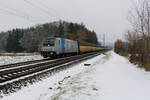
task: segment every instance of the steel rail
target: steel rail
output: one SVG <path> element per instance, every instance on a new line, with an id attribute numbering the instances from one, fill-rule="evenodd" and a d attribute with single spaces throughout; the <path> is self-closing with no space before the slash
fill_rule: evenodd
<path id="1" fill-rule="evenodd" d="M 20 66 L 24 65 L 31 64 L 39 62 L 44 62 L 42 61 L 51 60 L 49 59 L 40 59 L 42 60 L 38 60 L 28 61 L 15 63 L 4 65 L 0 65 L 0 69 L 12 68 L 13 67 Z"/>
<path id="2" fill-rule="evenodd" d="M 47 61 L 43 63 L 42 62 L 40 63 L 35 64 L 27 65 L 23 67 L 18 67 L 17 69 L 17 67 L 12 69 L 1 71 L 0 72 L 0 83 L 1 83 L 12 80 L 13 79 L 20 78 L 18 77 L 25 76 L 31 74 L 47 69 L 51 68 L 55 66 L 61 65 L 75 60 L 80 59 L 94 54 L 98 54 L 96 53 L 87 53 L 89 54 L 85 54 L 73 56 L 59 59 Z"/>

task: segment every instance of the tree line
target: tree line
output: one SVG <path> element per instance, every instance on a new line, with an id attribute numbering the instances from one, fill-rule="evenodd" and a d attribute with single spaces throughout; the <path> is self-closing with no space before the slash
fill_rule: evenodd
<path id="1" fill-rule="evenodd" d="M 118 40 L 115 42 L 114 49 L 115 52 L 124 56 L 128 55 L 128 43 L 126 42 L 121 41 L 123 40 Z"/>
<path id="2" fill-rule="evenodd" d="M 61 21 L 54 21 L 56 22 L 46 23 L 41 25 L 37 25 L 29 28 L 23 29 L 14 29 L 10 31 L 5 32 L 1 32 L 0 35 L 0 51 L 3 52 L 36 52 L 38 51 L 40 46 L 41 46 L 41 43 L 44 38 L 52 36 L 66 38 L 74 40 L 77 40 L 86 42 L 96 44 L 98 44 L 97 36 L 95 32 L 88 29 L 87 29 L 83 23 L 80 24 L 76 23 Z"/>
<path id="3" fill-rule="evenodd" d="M 137 64 L 141 67 L 143 67 L 147 70 L 150 70 L 150 0 L 138 0 L 138 2 L 134 4 L 133 9 L 132 8 L 129 12 L 128 19 L 131 24 L 132 28 L 131 29 L 127 31 L 126 38 L 126 40 L 128 44 L 128 49 L 129 57 L 131 62 Z"/>

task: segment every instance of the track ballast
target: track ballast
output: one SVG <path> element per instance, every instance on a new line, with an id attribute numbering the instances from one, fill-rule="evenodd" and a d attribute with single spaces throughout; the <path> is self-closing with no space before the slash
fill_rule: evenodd
<path id="1" fill-rule="evenodd" d="M 79 55 L 68 57 L 52 60 L 48 60 L 46 61 L 44 60 L 38 63 L 28 64 L 29 65 L 15 66 L 14 68 L 14 65 L 11 69 L 10 67 L 5 69 L 1 69 L 0 72 L 0 83 L 4 83 L 4 82 L 12 80 L 22 76 L 24 76 L 34 73 L 47 69 L 51 68 L 55 66 L 61 65 L 72 61 L 86 57 L 95 54 L 93 53 L 90 53 L 86 54 Z"/>
<path id="2" fill-rule="evenodd" d="M 7 91 L 12 91 L 10 90 L 9 90 L 11 86 L 11 84 L 19 84 L 16 82 L 20 82 L 19 83 L 24 80 L 29 79 L 31 76 L 31 78 L 35 78 L 37 76 L 44 75 L 46 73 L 51 73 L 63 70 L 64 69 L 69 68 L 70 65 L 78 63 L 85 60 L 89 59 L 98 55 L 102 53 L 103 52 L 91 52 L 93 53 L 88 53 L 80 55 L 79 55 L 68 57 L 56 59 L 43 61 L 43 62 L 36 63 L 20 66 L 13 67 L 11 68 L 1 69 L 0 72 L 0 90 L 1 90 L 0 92 L 2 92 L 6 94 L 7 94 Z M 9 88 L 9 89 L 6 88 L 10 87 Z M 30 80 L 29 81 L 32 83 Z"/>

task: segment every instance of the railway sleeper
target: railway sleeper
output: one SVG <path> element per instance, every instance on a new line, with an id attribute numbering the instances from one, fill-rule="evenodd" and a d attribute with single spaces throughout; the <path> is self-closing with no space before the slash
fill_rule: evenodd
<path id="1" fill-rule="evenodd" d="M 71 59 L 70 58 L 63 60 L 58 61 L 60 60 L 57 61 L 57 60 L 53 62 L 43 63 L 44 64 L 39 64 L 32 66 L 28 66 L 24 68 L 25 67 L 21 68 L 17 69 L 19 70 L 15 69 L 10 71 L 6 73 L 4 74 L 8 74 L 7 73 L 10 74 L 10 72 L 17 73 L 11 77 L 6 77 L 2 79 L 0 79 L 0 83 L 5 82 L 9 80 L 10 80 L 23 76 L 31 74 L 37 72 L 50 68 L 51 68 L 58 65 L 69 62 L 70 61 L 76 60 L 81 57 L 83 58 L 84 57 L 88 55 L 82 55 L 83 56 L 79 55 L 81 56 L 77 56 Z M 19 71 L 17 70 L 22 71 L 25 69 L 27 70 L 24 72 L 17 72 Z M 91 54 L 87 54 L 89 55 Z M 27 69 L 28 68 L 30 69 Z"/>

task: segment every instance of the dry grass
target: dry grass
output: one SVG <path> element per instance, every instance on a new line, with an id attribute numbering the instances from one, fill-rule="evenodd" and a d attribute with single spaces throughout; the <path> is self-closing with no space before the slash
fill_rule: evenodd
<path id="1" fill-rule="evenodd" d="M 119 55 L 124 57 L 128 59 L 129 59 L 129 54 L 119 54 Z"/>

